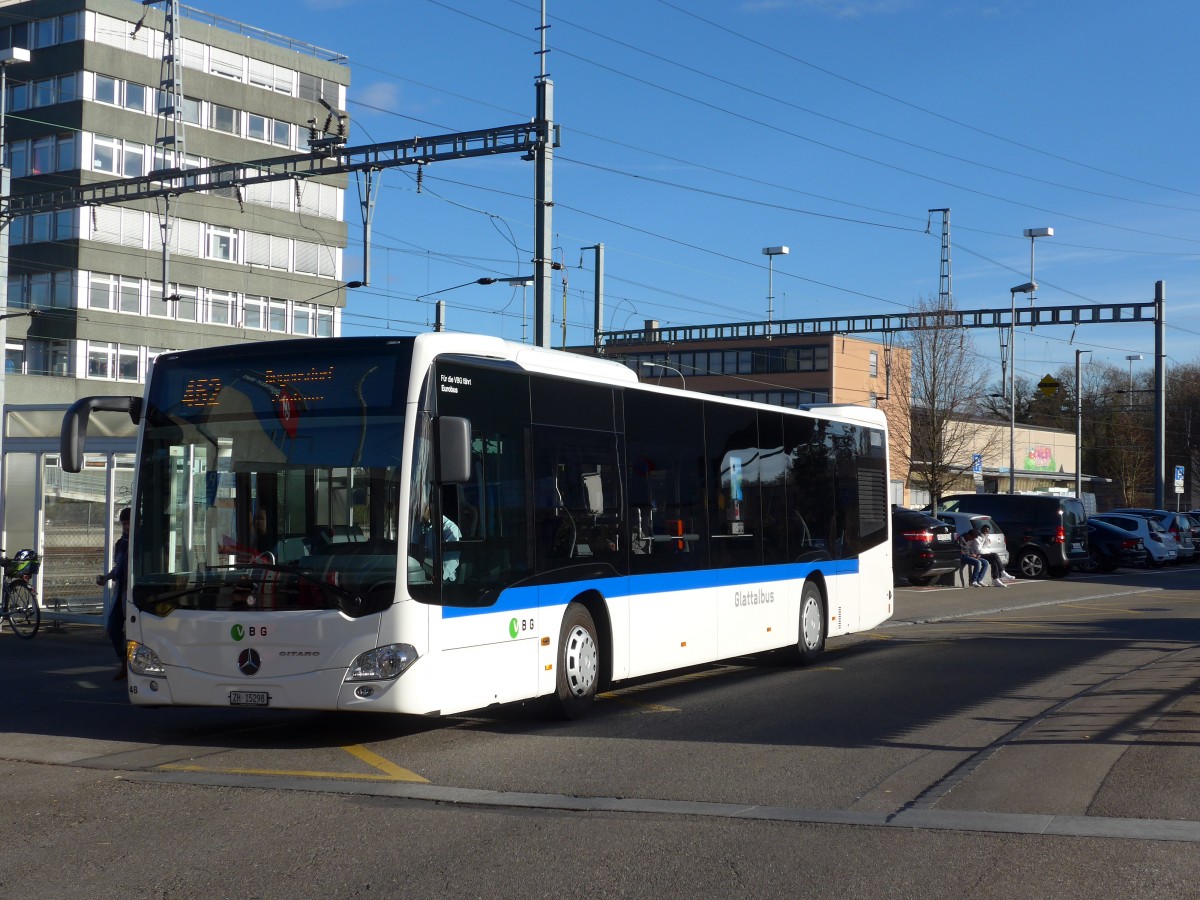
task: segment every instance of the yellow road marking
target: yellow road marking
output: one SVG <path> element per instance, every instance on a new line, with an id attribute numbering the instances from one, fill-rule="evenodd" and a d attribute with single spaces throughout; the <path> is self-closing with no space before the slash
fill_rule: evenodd
<path id="1" fill-rule="evenodd" d="M 427 779 L 395 764 L 383 757 L 378 755 L 361 745 L 349 745 L 342 748 L 347 752 L 390 776 L 393 780 L 411 782 L 428 783 Z"/>
<path id="2" fill-rule="evenodd" d="M 208 768 L 200 766 L 168 764 L 156 767 L 161 770 L 198 773 L 268 776 L 285 776 L 385 782 L 392 782 L 400 780 L 410 780 L 418 782 L 428 783 L 426 779 L 413 775 L 412 779 L 399 779 L 390 775 L 363 774 L 319 771 L 258 769 L 250 768 Z"/>
<path id="3" fill-rule="evenodd" d="M 379 771 L 383 774 L 333 772 L 306 770 L 289 770 L 246 768 L 213 768 L 196 765 L 166 764 L 156 767 L 161 770 L 184 772 L 266 776 L 281 776 L 391 782 L 429 783 L 427 779 L 397 765 L 360 745 L 351 745 L 341 748 Z"/>

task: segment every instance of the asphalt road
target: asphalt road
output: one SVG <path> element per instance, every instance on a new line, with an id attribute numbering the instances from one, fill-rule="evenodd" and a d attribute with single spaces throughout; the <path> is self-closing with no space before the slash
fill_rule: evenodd
<path id="1" fill-rule="evenodd" d="M 100 629 L 75 626 L 25 642 L 1 633 L 0 778 L 6 811 L 0 830 L 11 852 L 0 870 L 0 896 L 124 896 L 340 897 L 417 892 L 429 896 L 691 895 L 802 896 L 1193 896 L 1200 881 L 1200 788 L 1197 784 L 1200 659 L 1200 568 L 1014 584 L 1010 589 L 897 589 L 896 616 L 872 633 L 834 641 L 821 665 L 797 669 L 770 657 L 736 660 L 618 687 L 582 722 L 550 722 L 532 705 L 443 720 L 245 710 L 134 709 L 126 703 Z"/>

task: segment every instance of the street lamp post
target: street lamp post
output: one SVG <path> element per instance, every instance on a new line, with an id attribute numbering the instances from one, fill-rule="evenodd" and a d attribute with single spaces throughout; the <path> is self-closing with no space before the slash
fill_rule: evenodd
<path id="1" fill-rule="evenodd" d="M 1141 354 L 1131 354 L 1124 357 L 1128 361 L 1129 367 L 1129 386 L 1127 396 L 1127 408 L 1131 413 L 1132 407 L 1133 381 L 1132 369 L 1134 362 L 1143 360 L 1144 356 Z"/>
<path id="2" fill-rule="evenodd" d="M 682 388 L 686 391 L 686 380 L 682 372 L 677 368 L 661 363 L 650 361 L 642 361 L 641 364 L 643 367 L 664 369 L 673 372 L 679 376 L 681 380 Z"/>
<path id="3" fill-rule="evenodd" d="M 1015 411 L 1016 407 L 1015 390 L 1015 323 L 1016 319 L 1015 304 L 1015 293 L 1027 293 L 1032 297 L 1038 286 L 1032 280 L 1030 282 L 1010 288 L 1010 301 L 1011 305 L 1009 339 L 1009 391 L 1010 413 L 1010 465 L 1009 494 L 1015 493 Z"/>
<path id="4" fill-rule="evenodd" d="M 772 247 L 764 247 L 761 252 L 768 257 L 769 263 L 768 311 L 767 322 L 769 327 L 773 318 L 773 260 L 775 256 L 789 254 L 790 250 L 788 246 L 776 246 Z"/>
<path id="5" fill-rule="evenodd" d="M 1054 236 L 1054 231 L 1052 227 L 1024 228 L 1024 236 L 1030 239 L 1031 245 L 1030 268 L 1030 278 L 1027 283 L 1010 289 L 1011 312 L 1009 342 L 1010 430 L 1010 465 L 1009 494 L 1015 493 L 1015 320 L 1015 293 L 1028 293 L 1031 309 L 1033 304 L 1038 286 L 1035 279 L 1035 243 L 1037 238 Z"/>
<path id="6" fill-rule="evenodd" d="M 1075 354 L 1076 421 L 1075 468 L 1075 493 L 1076 499 L 1082 499 L 1082 393 L 1080 360 L 1082 354 L 1093 352 L 1089 350 L 1076 349 Z"/>

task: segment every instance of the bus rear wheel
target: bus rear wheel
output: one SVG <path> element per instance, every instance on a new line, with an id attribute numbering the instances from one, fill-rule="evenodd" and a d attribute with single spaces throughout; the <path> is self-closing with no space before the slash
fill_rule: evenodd
<path id="1" fill-rule="evenodd" d="M 797 659 L 802 665 L 814 662 L 824 649 L 826 637 L 826 619 L 824 598 L 819 586 L 811 581 L 806 581 L 802 591 L 799 618 L 799 636 L 796 648 Z"/>
<path id="2" fill-rule="evenodd" d="M 568 606 L 563 621 L 560 634 L 556 683 L 556 700 L 558 710 L 564 718 L 576 719 L 588 714 L 596 693 L 600 675 L 600 650 L 595 624 L 588 610 L 581 603 L 573 603 Z"/>

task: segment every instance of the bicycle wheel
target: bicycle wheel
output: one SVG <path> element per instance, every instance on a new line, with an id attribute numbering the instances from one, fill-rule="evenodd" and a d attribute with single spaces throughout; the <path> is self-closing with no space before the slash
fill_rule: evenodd
<path id="1" fill-rule="evenodd" d="M 10 581 L 7 589 L 8 601 L 7 609 L 9 621 L 17 636 L 26 639 L 35 637 L 40 625 L 40 609 L 33 591 L 26 582 L 19 580 Z"/>

